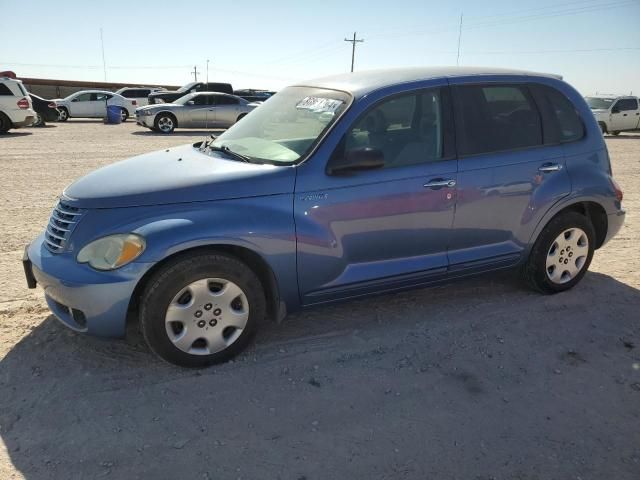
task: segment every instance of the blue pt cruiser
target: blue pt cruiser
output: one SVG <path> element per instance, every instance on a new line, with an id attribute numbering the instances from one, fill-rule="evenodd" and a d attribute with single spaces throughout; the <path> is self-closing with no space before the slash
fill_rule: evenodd
<path id="1" fill-rule="evenodd" d="M 433 284 L 504 268 L 519 268 L 524 279 L 539 292 L 550 294 L 573 288 L 586 273 L 595 250 L 605 244 L 623 225 L 622 192 L 612 177 L 610 159 L 598 125 L 580 94 L 557 76 L 496 69 L 420 68 L 363 72 L 318 79 L 284 89 L 217 138 L 139 156 L 99 169 L 65 189 L 45 231 L 26 248 L 24 262 L 28 286 L 41 285 L 52 313 L 72 330 L 103 336 L 124 336 L 127 314 L 136 315 L 148 346 L 164 360 L 180 365 L 199 367 L 226 360 L 244 349 L 263 317 L 278 319 L 301 307 Z"/>

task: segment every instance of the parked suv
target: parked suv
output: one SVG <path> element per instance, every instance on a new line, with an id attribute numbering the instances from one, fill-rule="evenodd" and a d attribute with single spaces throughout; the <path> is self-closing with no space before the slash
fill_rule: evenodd
<path id="1" fill-rule="evenodd" d="M 36 121 L 37 115 L 33 109 L 31 100 L 28 93 L 20 80 L 3 75 L 0 79 L 0 134 L 5 133 L 10 129 L 30 126 Z"/>
<path id="2" fill-rule="evenodd" d="M 624 131 L 635 131 L 640 130 L 640 103 L 638 97 L 628 96 L 593 96 L 585 98 L 594 115 L 601 129 L 603 134 L 607 133 L 615 136 Z"/>
<path id="3" fill-rule="evenodd" d="M 242 351 L 264 317 L 279 319 L 298 308 L 439 283 L 499 269 L 519 268 L 524 281 L 540 292 L 551 295 L 574 287 L 586 273 L 595 250 L 605 244 L 623 225 L 622 193 L 612 177 L 609 155 L 596 121 L 579 93 L 557 77 L 529 72 L 449 68 L 361 72 L 320 79 L 284 89 L 217 138 L 139 156 L 102 168 L 80 179 L 64 191 L 45 231 L 26 248 L 24 262 L 28 286 L 42 285 L 49 308 L 64 324 L 79 332 L 105 336 L 124 336 L 127 314 L 136 315 L 147 343 L 163 360 L 194 368 L 225 360 Z"/>

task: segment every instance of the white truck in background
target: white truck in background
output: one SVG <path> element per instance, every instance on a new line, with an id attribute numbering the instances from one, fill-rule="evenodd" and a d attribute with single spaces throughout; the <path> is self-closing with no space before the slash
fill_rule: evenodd
<path id="1" fill-rule="evenodd" d="M 596 95 L 585 98 L 604 134 L 618 135 L 620 132 L 629 131 L 636 131 L 640 130 L 640 103 L 638 97 L 631 96 Z"/>

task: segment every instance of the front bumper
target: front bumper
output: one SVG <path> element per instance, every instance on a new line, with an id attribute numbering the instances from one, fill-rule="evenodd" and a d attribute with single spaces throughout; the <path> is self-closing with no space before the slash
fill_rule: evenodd
<path id="1" fill-rule="evenodd" d="M 60 321 L 73 330 L 98 336 L 113 337 L 123 337 L 126 330 L 126 318 L 131 296 L 138 282 L 153 264 L 134 262 L 119 269 L 107 272 L 99 272 L 84 264 L 77 263 L 72 253 L 53 254 L 44 245 L 44 238 L 41 234 L 27 247 L 23 261 L 28 284 L 30 288 L 34 288 L 33 280 L 44 289 L 45 299 L 51 311 Z M 33 276 L 30 280 L 29 270 Z"/>
<path id="2" fill-rule="evenodd" d="M 137 113 L 136 118 L 136 123 L 147 128 L 153 128 L 154 126 L 155 115 L 138 115 Z"/>

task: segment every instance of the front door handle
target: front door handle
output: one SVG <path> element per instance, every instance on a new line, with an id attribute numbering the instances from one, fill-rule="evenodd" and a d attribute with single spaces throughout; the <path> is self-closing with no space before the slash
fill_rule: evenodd
<path id="1" fill-rule="evenodd" d="M 456 181 L 452 179 L 435 179 L 423 185 L 425 188 L 429 188 L 434 189 L 445 187 L 450 188 L 452 188 L 456 186 Z"/>
<path id="2" fill-rule="evenodd" d="M 555 163 L 546 163 L 541 166 L 537 169 L 541 172 L 546 173 L 558 171 L 562 169 L 562 165 Z"/>

